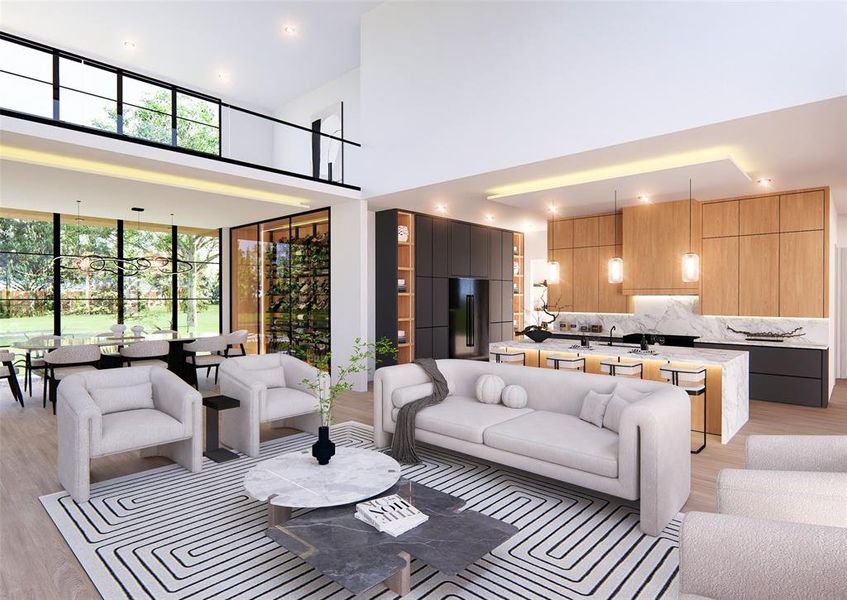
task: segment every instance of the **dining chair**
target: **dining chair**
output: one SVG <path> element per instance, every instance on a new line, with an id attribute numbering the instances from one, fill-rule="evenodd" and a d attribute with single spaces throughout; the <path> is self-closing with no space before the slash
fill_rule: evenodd
<path id="1" fill-rule="evenodd" d="M 28 389 L 30 397 L 32 397 L 33 384 L 32 379 L 33 372 L 38 369 L 42 370 L 42 380 L 46 380 L 46 364 L 44 360 L 45 349 L 34 348 L 32 349 L 27 349 L 25 356 L 24 390 Z M 46 346 L 52 343 L 58 347 L 61 343 L 61 335 L 39 335 L 28 338 L 27 345 L 36 346 L 43 343 Z"/>
<path id="2" fill-rule="evenodd" d="M 124 365 L 133 367 L 146 366 L 157 366 L 168 369 L 169 342 L 165 341 L 146 340 L 132 343 L 125 346 L 120 349 L 120 354 Z"/>
<path id="3" fill-rule="evenodd" d="M 215 383 L 217 386 L 219 365 L 225 361 L 226 357 L 220 354 L 227 349 L 227 341 L 225 336 L 220 335 L 218 336 L 198 338 L 193 342 L 184 344 L 183 348 L 186 353 L 186 363 L 196 369 L 207 368 L 207 378 L 212 368 L 215 368 Z M 195 385 L 199 390 L 199 380 Z M 207 354 L 197 354 L 202 352 Z"/>
<path id="4" fill-rule="evenodd" d="M 21 404 L 22 408 L 24 405 L 23 396 L 17 379 L 16 368 L 14 364 L 15 354 L 6 350 L 0 350 L 0 379 L 7 379 L 14 399 Z"/>
<path id="5" fill-rule="evenodd" d="M 246 355 L 245 344 L 248 338 L 249 332 L 245 328 L 228 334 L 224 334 L 227 344 L 224 354 L 226 358 Z"/>
<path id="6" fill-rule="evenodd" d="M 56 389 L 63 378 L 76 373 L 96 370 L 101 357 L 100 347 L 93 344 L 72 346 L 62 346 L 48 353 L 44 358 L 46 365 L 45 391 L 49 387 L 49 396 L 53 406 L 53 413 L 56 414 Z M 46 399 L 44 404 L 46 408 Z"/>

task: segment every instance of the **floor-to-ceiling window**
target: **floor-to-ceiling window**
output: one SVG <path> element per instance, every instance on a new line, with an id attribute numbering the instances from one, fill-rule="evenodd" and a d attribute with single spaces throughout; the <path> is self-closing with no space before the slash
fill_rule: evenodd
<path id="1" fill-rule="evenodd" d="M 18 210 L 0 209 L 0 334 L 0 343 L 11 343 L 26 332 L 51 334 L 54 327 L 53 300 L 53 214 Z"/>
<path id="2" fill-rule="evenodd" d="M 148 331 L 177 328 L 181 333 L 208 334 L 220 332 L 220 230 L 145 223 L 140 218 L 124 220 L 106 219 L 79 214 L 58 214 L 0 208 L 0 343 L 13 343 L 26 335 L 60 333 L 66 335 L 95 334 L 108 331 L 113 324 L 121 322 L 129 326 L 142 325 Z"/>
<path id="3" fill-rule="evenodd" d="M 192 331 L 199 333 L 217 332 L 219 328 L 220 310 L 220 240 L 218 231 L 181 227 L 177 236 L 178 321 L 180 331 Z"/>
<path id="4" fill-rule="evenodd" d="M 96 333 L 108 331 L 110 326 L 118 322 L 118 272 L 116 260 L 118 256 L 118 222 L 114 220 L 63 214 L 60 219 L 61 279 L 61 334 Z"/>
<path id="5" fill-rule="evenodd" d="M 284 351 L 308 361 L 329 351 L 330 337 L 330 267 L 329 210 L 321 210 L 233 228 L 230 233 L 232 270 L 231 285 L 231 330 L 247 329 L 251 334 L 250 350 L 261 353 Z"/>

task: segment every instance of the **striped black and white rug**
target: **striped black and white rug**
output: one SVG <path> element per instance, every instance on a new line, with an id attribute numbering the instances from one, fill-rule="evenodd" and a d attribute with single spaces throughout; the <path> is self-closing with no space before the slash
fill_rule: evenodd
<path id="1" fill-rule="evenodd" d="M 266 537 L 266 505 L 248 498 L 242 487 L 243 474 L 257 462 L 278 454 L 308 448 L 315 438 L 305 433 L 262 443 L 262 456 L 217 464 L 204 459 L 203 472 L 192 475 L 176 464 L 92 485 L 91 501 L 78 505 L 64 492 L 41 497 L 43 505 L 104 598 L 152 598 L 160 600 L 182 598 L 232 598 L 341 599 L 353 596 Z M 426 463 L 403 468 L 403 476 L 465 499 L 468 507 L 516 525 L 521 532 L 458 576 L 448 578 L 414 560 L 412 564 L 412 592 L 407 598 L 515 599 L 520 598 L 639 598 L 676 597 L 680 514 L 659 537 L 644 536 L 638 528 L 638 505 L 426 446 L 422 453 Z M 351 422 L 334 426 L 332 437 L 337 444 L 372 447 L 372 428 Z M 384 588 L 362 597 L 388 599 L 396 596 Z"/>

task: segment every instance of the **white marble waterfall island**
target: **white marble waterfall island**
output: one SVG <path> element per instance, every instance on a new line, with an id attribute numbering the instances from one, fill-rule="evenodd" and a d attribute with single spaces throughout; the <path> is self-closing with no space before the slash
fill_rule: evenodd
<path id="1" fill-rule="evenodd" d="M 702 431 L 702 400 L 707 403 L 706 429 L 708 433 L 721 436 L 722 443 L 727 443 L 749 419 L 749 352 L 690 347 L 650 346 L 651 354 L 634 354 L 637 345 L 615 343 L 611 346 L 594 341 L 589 348 L 582 347 L 577 340 L 552 338 L 540 344 L 527 340 L 489 344 L 492 352 L 505 349 L 525 352 L 527 366 L 548 368 L 547 358 L 557 355 L 586 357 L 586 372 L 600 373 L 600 361 L 611 357 L 618 358 L 623 362 L 638 360 L 644 363 L 644 378 L 660 380 L 658 368 L 669 363 L 681 366 L 702 365 L 706 368 L 706 399 L 692 397 L 692 429 Z"/>

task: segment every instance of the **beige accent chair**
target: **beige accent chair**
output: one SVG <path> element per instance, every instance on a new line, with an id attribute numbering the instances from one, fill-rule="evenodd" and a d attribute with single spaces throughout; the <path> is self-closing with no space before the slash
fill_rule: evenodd
<path id="1" fill-rule="evenodd" d="M 749 436 L 746 448 L 746 470 L 726 469 L 720 472 L 717 484 L 717 514 L 694 512 L 686 514 L 680 533 L 680 590 L 682 600 L 738 598 L 761 599 L 847 599 L 847 436 Z"/>
<path id="2" fill-rule="evenodd" d="M 71 346 L 61 346 L 50 352 L 44 357 L 46 376 L 44 382 L 45 392 L 49 391 L 49 398 L 53 406 L 53 413 L 56 414 L 56 389 L 58 385 L 64 378 L 77 373 L 96 370 L 101 357 L 100 347 L 91 344 Z"/>
<path id="3" fill-rule="evenodd" d="M 167 357 L 169 353 L 169 343 L 166 341 L 159 341 L 149 340 L 132 343 L 121 348 L 120 353 L 123 363 L 127 366 L 157 366 L 168 369 Z"/>
<path id="4" fill-rule="evenodd" d="M 226 350 L 227 344 L 225 336 L 219 335 L 220 336 L 206 337 L 199 338 L 192 342 L 184 344 L 183 348 L 186 353 L 186 362 L 196 369 L 207 368 L 207 376 L 213 367 L 215 370 L 215 383 L 217 386 L 220 365 L 227 359 L 220 354 Z M 199 388 L 199 378 L 196 386 Z"/>
<path id="5" fill-rule="evenodd" d="M 58 473 L 60 482 L 77 502 L 88 501 L 90 493 L 90 459 L 140 449 L 145 456 L 159 455 L 168 457 L 193 472 L 201 471 L 203 441 L 201 412 L 202 396 L 176 375 L 159 367 L 133 367 L 80 373 L 69 376 L 58 387 Z"/>
<path id="6" fill-rule="evenodd" d="M 245 343 L 247 342 L 249 334 L 248 330 L 243 329 L 224 335 L 227 345 L 225 352 L 225 357 L 234 357 L 246 355 Z"/>
<path id="7" fill-rule="evenodd" d="M 221 365 L 220 380 L 221 394 L 240 400 L 239 408 L 223 411 L 221 415 L 221 441 L 226 445 L 252 457 L 260 456 L 260 427 L 262 423 L 271 422 L 276 426 L 289 427 L 316 434 L 320 423 L 318 397 L 302 383 L 306 379 L 315 380 L 320 377 L 324 386 L 328 385 L 328 379 L 314 367 L 294 357 L 283 354 L 266 354 L 231 358 Z"/>

